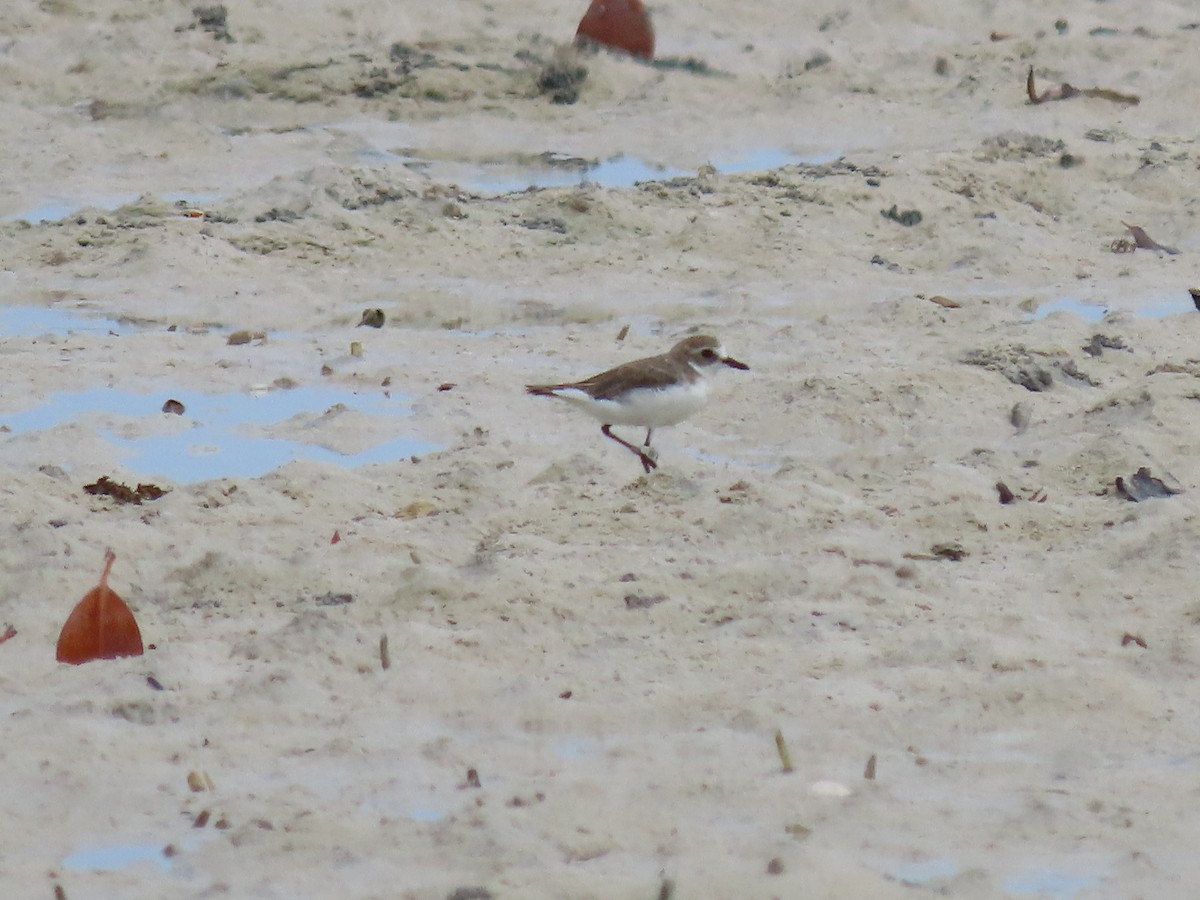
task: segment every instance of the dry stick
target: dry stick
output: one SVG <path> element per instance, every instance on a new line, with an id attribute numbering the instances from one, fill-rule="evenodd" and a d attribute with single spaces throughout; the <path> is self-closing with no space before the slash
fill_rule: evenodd
<path id="1" fill-rule="evenodd" d="M 782 769 L 782 773 L 790 773 L 794 771 L 791 759 L 785 741 L 782 731 L 777 729 L 775 736 L 776 747 L 781 761 Z"/>
<path id="2" fill-rule="evenodd" d="M 1138 105 L 1141 99 L 1136 95 L 1122 93 L 1111 89 L 1095 87 L 1083 89 L 1076 88 L 1068 83 L 1048 86 L 1041 94 L 1036 89 L 1034 79 L 1034 71 L 1031 65 L 1027 76 L 1026 89 L 1030 103 L 1035 104 L 1068 99 L 1079 96 L 1102 99 L 1126 105 Z"/>
<path id="3" fill-rule="evenodd" d="M 390 656 L 388 646 L 388 638 L 385 633 L 381 638 L 379 648 L 381 664 L 383 670 L 388 670 L 390 667 Z"/>

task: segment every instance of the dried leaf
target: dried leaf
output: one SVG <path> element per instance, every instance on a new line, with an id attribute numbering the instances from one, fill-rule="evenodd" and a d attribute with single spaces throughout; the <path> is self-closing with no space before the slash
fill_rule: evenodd
<path id="1" fill-rule="evenodd" d="M 85 492 L 94 495 L 104 495 L 111 496 L 119 502 L 140 505 L 143 500 L 156 500 L 168 492 L 155 484 L 145 484 L 139 483 L 136 488 L 131 488 L 124 484 L 112 481 L 106 476 L 102 476 L 96 482 L 84 486 Z"/>
<path id="2" fill-rule="evenodd" d="M 116 555 L 110 550 L 106 554 L 105 565 L 99 582 L 75 607 L 63 627 L 57 643 L 56 657 L 58 661 L 77 665 L 96 659 L 110 659 L 127 656 L 141 656 L 144 651 L 139 627 L 130 609 L 118 595 L 108 587 L 107 581 Z"/>

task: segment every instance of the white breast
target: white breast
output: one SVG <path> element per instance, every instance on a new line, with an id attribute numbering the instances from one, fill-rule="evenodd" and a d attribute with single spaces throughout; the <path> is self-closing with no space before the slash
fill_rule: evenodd
<path id="1" fill-rule="evenodd" d="M 576 389 L 562 389 L 555 392 L 557 396 L 573 404 L 605 424 L 656 428 L 677 424 L 702 408 L 707 401 L 708 387 L 704 378 L 693 382 L 680 384 L 664 389 L 634 389 L 618 400 L 597 400 Z"/>

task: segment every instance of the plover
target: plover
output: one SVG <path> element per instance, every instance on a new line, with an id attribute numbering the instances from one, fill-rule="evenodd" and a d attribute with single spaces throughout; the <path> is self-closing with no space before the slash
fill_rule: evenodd
<path id="1" fill-rule="evenodd" d="M 719 364 L 742 370 L 749 370 L 747 365 L 727 355 L 719 341 L 712 336 L 698 335 L 681 340 L 667 353 L 630 362 L 577 382 L 526 386 L 527 394 L 556 397 L 570 402 L 602 423 L 601 433 L 637 454 L 647 474 L 657 466 L 655 451 L 650 446 L 653 429 L 679 423 L 703 407 L 708 396 L 707 371 Z M 610 431 L 615 424 L 647 428 L 646 439 L 641 447 L 631 444 Z"/>

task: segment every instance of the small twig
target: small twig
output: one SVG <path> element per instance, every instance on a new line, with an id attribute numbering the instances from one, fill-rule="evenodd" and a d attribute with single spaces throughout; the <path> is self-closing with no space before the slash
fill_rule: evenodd
<path id="1" fill-rule="evenodd" d="M 382 670 L 388 670 L 391 664 L 388 643 L 388 638 L 385 633 L 380 639 L 379 650 Z"/>
<path id="2" fill-rule="evenodd" d="M 1036 90 L 1033 67 L 1030 67 L 1027 77 L 1026 88 L 1029 102 L 1035 105 L 1053 101 L 1069 99 L 1080 96 L 1107 100 L 1121 104 L 1136 105 L 1140 103 L 1140 98 L 1136 95 L 1123 93 L 1110 89 L 1097 87 L 1080 89 L 1066 82 L 1048 87 L 1040 93 Z"/>
<path id="3" fill-rule="evenodd" d="M 784 737 L 781 730 L 777 730 L 775 734 L 775 741 L 778 754 L 780 758 L 783 773 L 792 773 L 794 770 Z"/>

